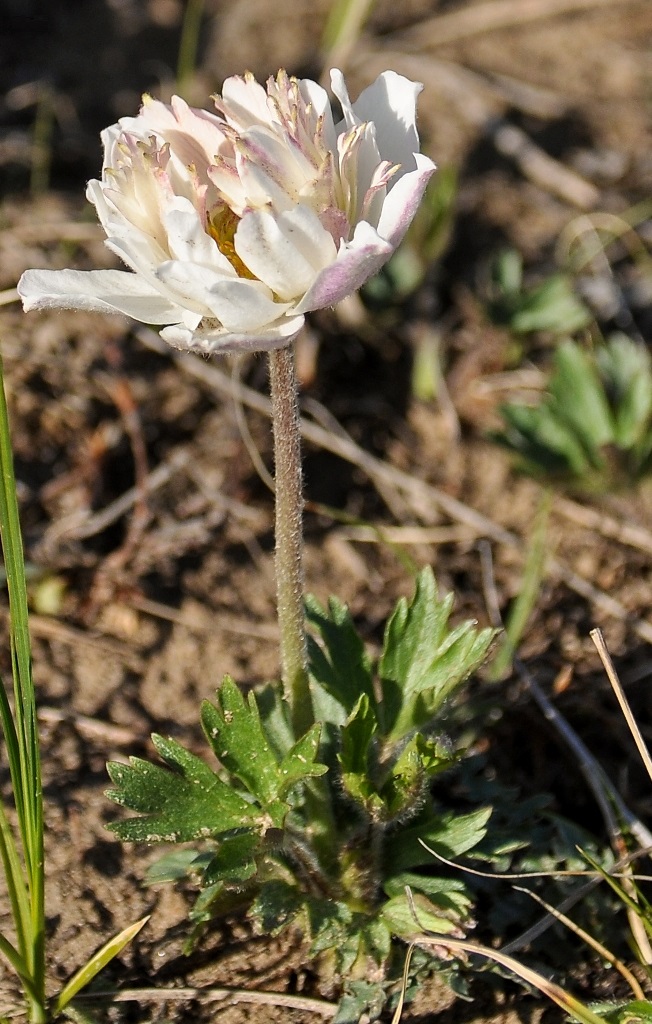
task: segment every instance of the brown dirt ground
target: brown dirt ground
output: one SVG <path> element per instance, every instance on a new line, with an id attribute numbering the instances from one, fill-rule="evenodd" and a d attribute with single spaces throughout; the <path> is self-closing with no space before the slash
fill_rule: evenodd
<path id="1" fill-rule="evenodd" d="M 307 963 L 299 935 L 280 941 L 253 936 L 241 921 L 218 926 L 196 956 L 181 956 L 187 895 L 172 888 L 143 889 L 142 877 L 157 851 L 120 846 L 104 829 L 117 810 L 104 798 L 106 760 L 147 751 L 150 731 L 166 732 L 200 750 L 197 709 L 227 671 L 249 686 L 276 674 L 271 498 L 254 470 L 231 400 L 167 353 L 149 350 L 127 321 L 80 314 L 24 316 L 15 304 L 5 305 L 0 320 L 28 561 L 66 586 L 54 615 L 41 610 L 33 618 L 35 676 L 42 712 L 47 815 L 48 910 L 54 979 L 62 980 L 111 934 L 148 912 L 151 922 L 109 974 L 124 986 L 224 985 L 331 997 Z M 538 20 L 523 21 L 526 0 L 514 0 L 511 24 L 444 37 L 461 24 L 430 21 L 465 13 L 471 2 L 380 1 L 348 62 L 353 95 L 386 66 L 425 81 L 419 120 L 428 153 L 461 174 L 456 225 L 441 266 L 399 323 L 343 311 L 317 316 L 302 354 L 304 398 L 321 401 L 363 447 L 514 533 L 521 545 L 491 541 L 498 598 L 503 611 L 518 591 L 523 554 L 541 495 L 537 486 L 512 474 L 508 460 L 483 438 L 515 378 L 504 379 L 504 336 L 485 322 L 477 296 L 490 253 L 506 242 L 519 248 L 536 275 L 550 271 L 559 232 L 581 214 L 582 186 L 591 185 L 592 207 L 618 213 L 649 197 L 652 178 L 650 135 L 652 7 L 647 0 L 585 4 L 583 10 L 557 15 L 542 1 Z M 26 267 L 111 266 L 82 198 L 84 179 L 99 170 L 98 128 L 135 108 L 144 89 L 170 94 L 182 7 L 179 0 L 55 2 L 45 11 L 3 0 L 5 26 L 0 37 L 0 188 L 0 288 L 11 288 Z M 601 626 L 646 730 L 652 720 L 649 692 L 650 657 L 643 624 L 652 619 L 652 542 L 638 549 L 578 521 L 585 507 L 556 500 L 549 540 L 560 562 L 621 605 L 622 615 L 584 598 L 557 576 L 546 581 L 521 654 L 546 685 L 570 664 L 576 677 L 558 703 L 623 787 L 625 797 L 643 816 L 650 806 L 626 735 L 605 688 L 588 630 Z M 405 548 L 416 564 L 433 564 L 441 584 L 457 593 L 457 614 L 487 622 L 478 541 L 488 530 L 470 528 L 437 506 L 433 493 L 417 501 L 377 488 L 360 469 L 307 444 L 306 585 L 322 599 L 332 592 L 347 601 L 371 644 L 397 596 L 410 590 L 410 573 L 391 545 L 365 542 L 315 505 L 321 502 L 376 525 L 442 526 L 442 539 Z M 283 66 L 296 73 L 320 73 L 319 38 L 330 3 L 295 0 L 292 19 L 274 17 L 269 0 L 207 2 L 199 65 L 190 87 L 199 104 L 226 76 L 249 68 L 261 77 Z M 483 735 L 490 758 L 527 793 L 551 791 L 560 809 L 600 828 L 576 770 L 532 711 L 517 684 L 500 691 L 501 725 Z M 409 1020 L 539 1019 L 546 1007 L 508 987 L 508 994 L 481 988 L 477 1003 L 455 1003 L 436 986 L 425 989 L 408 1013 Z M 246 1021 L 314 1019 L 303 1012 L 265 1006 L 140 1002 L 107 1011 L 114 1021 Z M 420 404 L 410 394 L 411 345 L 433 323 L 445 353 L 448 401 Z M 497 152 L 499 124 L 516 125 L 561 167 L 576 174 L 557 189 L 547 168 Z M 141 447 L 150 473 L 167 466 L 167 479 L 107 525 L 100 513 L 134 485 Z M 650 340 L 650 292 L 620 253 L 634 323 Z M 648 495 L 599 506 L 614 522 L 652 530 Z M 35 101 L 47 91 L 54 118 L 45 150 L 30 148 Z M 257 413 L 245 412 L 253 443 L 270 464 L 269 423 Z M 250 386 L 265 390 L 264 362 L 255 358 L 239 371 Z M 50 188 L 29 198 L 29 161 L 50 175 Z M 16 995 L 0 964 L 0 1008 L 11 1010 Z M 479 19 L 503 5 L 476 3 Z M 5 679 L 10 669 L 5 647 L 0 659 Z"/>

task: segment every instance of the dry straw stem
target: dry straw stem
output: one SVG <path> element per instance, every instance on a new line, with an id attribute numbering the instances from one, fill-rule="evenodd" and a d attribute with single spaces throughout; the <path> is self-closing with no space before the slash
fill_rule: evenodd
<path id="1" fill-rule="evenodd" d="M 622 961 L 589 933 L 574 922 L 559 910 L 541 898 L 536 892 L 521 886 L 514 886 L 516 890 L 527 894 L 546 910 L 551 916 L 563 924 L 596 952 L 602 958 L 612 965 L 621 975 L 630 987 L 635 999 L 644 1000 L 645 995 L 638 981 Z"/>
<path id="2" fill-rule="evenodd" d="M 486 2 L 471 4 L 453 12 L 432 16 L 407 29 L 394 33 L 391 37 L 392 43 L 408 51 L 439 47 L 475 36 L 507 28 L 519 28 L 533 22 L 561 16 L 575 14 L 603 7 L 612 8 L 634 3 L 640 4 L 648 0 L 486 0 Z"/>
<path id="3" fill-rule="evenodd" d="M 649 777 L 652 782 L 652 759 L 640 729 L 637 723 L 616 672 L 601 631 L 594 628 L 590 633 L 617 699 Z"/>
<path id="4" fill-rule="evenodd" d="M 97 1001 L 109 1000 L 114 1003 L 131 1002 L 144 1002 L 161 1003 L 193 1000 L 203 1003 L 220 1002 L 230 1006 L 243 1003 L 281 1007 L 314 1013 L 326 1018 L 335 1017 L 338 1006 L 319 999 L 281 993 L 229 988 L 214 988 L 184 987 L 182 988 L 148 988 L 113 990 L 97 990 L 91 993 L 85 993 L 76 1001 L 87 1004 Z"/>
<path id="5" fill-rule="evenodd" d="M 301 431 L 304 438 L 361 469 L 377 487 L 394 489 L 408 501 L 413 512 L 427 524 L 434 525 L 440 511 L 456 522 L 466 525 L 477 537 L 483 537 L 524 553 L 523 540 L 476 510 L 430 484 L 375 457 L 360 447 L 341 430 L 337 434 L 301 418 Z M 622 603 L 599 589 L 555 558 L 547 560 L 547 572 L 584 598 L 603 614 L 627 623 L 634 632 L 648 643 L 652 643 L 652 624 L 631 615 Z M 191 355 L 174 353 L 173 358 L 180 368 L 215 392 L 231 399 L 235 393 L 240 401 L 268 418 L 271 414 L 271 404 L 265 396 L 243 385 L 236 386 L 229 376 L 214 365 L 207 364 Z M 155 351 L 169 353 L 169 349 L 150 328 L 141 328 L 137 333 L 143 343 Z"/>

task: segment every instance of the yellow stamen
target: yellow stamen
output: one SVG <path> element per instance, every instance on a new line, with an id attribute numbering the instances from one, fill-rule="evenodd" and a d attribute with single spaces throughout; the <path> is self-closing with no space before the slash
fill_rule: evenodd
<path id="1" fill-rule="evenodd" d="M 240 219 L 227 205 L 217 205 L 208 215 L 206 227 L 207 232 L 215 241 L 220 251 L 232 265 L 239 277 L 255 280 L 255 276 L 246 266 L 236 252 L 234 242 L 235 235 Z"/>

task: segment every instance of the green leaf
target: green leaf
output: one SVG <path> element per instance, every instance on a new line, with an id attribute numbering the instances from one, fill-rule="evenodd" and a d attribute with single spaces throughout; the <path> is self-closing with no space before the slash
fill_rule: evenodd
<path id="1" fill-rule="evenodd" d="M 257 873 L 257 866 L 255 856 L 261 845 L 260 837 L 255 833 L 249 832 L 242 834 L 227 836 L 221 840 L 217 851 L 205 868 L 202 875 L 202 886 L 223 882 L 227 884 L 240 884 L 249 880 Z"/>
<path id="2" fill-rule="evenodd" d="M 308 915 L 309 930 L 312 940 L 310 952 L 312 956 L 330 949 L 335 949 L 345 944 L 349 938 L 355 937 L 355 930 L 351 927 L 354 915 L 346 903 L 337 900 L 308 898 L 306 902 L 306 908 Z"/>
<path id="3" fill-rule="evenodd" d="M 648 1000 L 634 1000 L 623 1005 L 616 1007 L 610 1004 L 604 1007 L 604 1014 L 601 1012 L 603 1007 L 597 1008 L 600 1016 L 604 1016 L 604 1020 L 612 1024 L 652 1024 L 652 1003 Z"/>
<path id="4" fill-rule="evenodd" d="M 341 732 L 341 751 L 338 757 L 342 770 L 342 784 L 351 797 L 366 808 L 373 817 L 382 811 L 383 802 L 377 793 L 370 777 L 369 766 L 370 745 L 377 728 L 377 720 L 367 695 L 362 693 Z"/>
<path id="5" fill-rule="evenodd" d="M 188 752 L 173 740 L 154 735 L 151 740 L 169 769 L 132 756 L 129 765 L 113 761 L 107 766 L 110 777 L 116 788 L 107 792 L 108 797 L 120 805 L 142 813 L 139 817 L 112 823 L 107 827 L 125 841 L 168 842 L 181 842 L 218 835 L 231 830 L 259 828 L 263 825 L 263 815 L 260 808 L 248 802 L 229 785 L 225 783 L 199 758 Z"/>
<path id="6" fill-rule="evenodd" d="M 251 907 L 251 914 L 263 934 L 276 934 L 292 920 L 305 909 L 305 894 L 295 885 L 282 880 L 273 880 L 263 884 Z"/>
<path id="7" fill-rule="evenodd" d="M 201 720 L 204 731 L 219 762 L 233 775 L 265 806 L 278 798 L 278 764 L 277 759 L 263 731 L 254 694 L 250 691 L 247 701 L 233 679 L 227 676 L 218 691 L 216 705 L 207 700 L 202 703 Z"/>
<path id="8" fill-rule="evenodd" d="M 310 671 L 316 683 L 327 691 L 344 709 L 342 720 L 351 713 L 361 694 L 367 694 L 373 706 L 374 697 L 371 661 L 357 632 L 347 607 L 335 598 L 330 597 L 327 612 L 312 595 L 306 598 L 306 610 L 308 621 L 318 630 L 324 645 L 323 649 L 309 636 Z"/>
<path id="9" fill-rule="evenodd" d="M 316 725 L 294 745 L 279 764 L 277 756 L 263 729 L 254 693 L 250 692 L 246 701 L 239 689 L 230 677 L 226 677 L 217 694 L 217 703 L 203 702 L 201 716 L 203 728 L 217 758 L 230 773 L 237 778 L 271 815 L 275 826 L 282 827 L 285 808 L 277 805 L 294 785 L 305 779 L 321 775 L 327 770 L 325 766 L 315 763 L 319 745 L 320 725 Z"/>
<path id="10" fill-rule="evenodd" d="M 441 878 L 429 875 L 423 875 L 407 871 L 394 876 L 386 881 L 384 890 L 388 896 L 393 897 L 401 895 L 408 886 L 413 893 L 422 892 L 440 910 L 445 912 L 450 919 L 462 923 L 467 918 L 472 906 L 472 902 L 465 884 L 461 879 Z"/>
<path id="11" fill-rule="evenodd" d="M 558 416 L 561 422 L 568 424 L 582 441 L 588 454 L 615 441 L 613 420 L 601 381 L 594 364 L 580 346 L 570 340 L 559 345 L 555 355 L 555 371 L 550 381 L 549 388 L 552 401 L 551 408 Z"/>
<path id="12" fill-rule="evenodd" d="M 362 926 L 360 933 L 363 944 L 367 951 L 378 964 L 382 964 L 388 959 L 391 949 L 391 931 L 381 914 L 372 918 Z"/>
<path id="13" fill-rule="evenodd" d="M 319 749 L 321 726 L 318 722 L 293 746 L 282 761 L 279 767 L 279 782 L 278 793 L 279 797 L 284 797 L 291 788 L 301 781 L 314 777 L 319 777 L 328 771 L 327 766 L 316 761 Z"/>
<path id="14" fill-rule="evenodd" d="M 418 893 L 412 893 L 412 900 L 408 900 L 408 895 L 404 893 L 391 899 L 381 908 L 382 919 L 396 936 L 409 940 L 427 931 L 444 935 L 458 932 L 457 925 L 441 914 L 425 895 Z"/>
<path id="15" fill-rule="evenodd" d="M 165 882 L 174 882 L 185 878 L 195 871 L 203 869 L 213 856 L 208 852 L 199 853 L 193 848 L 174 848 L 167 853 L 158 858 L 155 862 L 148 867 L 145 876 L 145 884 L 150 885 L 159 884 Z"/>
<path id="16" fill-rule="evenodd" d="M 630 449 L 641 442 L 650 429 L 652 410 L 652 361 L 649 350 L 620 332 L 611 336 L 604 347 L 596 351 L 596 362 L 616 424 L 616 442 L 624 450 Z"/>
<path id="17" fill-rule="evenodd" d="M 421 800 L 424 786 L 428 780 L 438 773 L 448 768 L 455 762 L 456 758 L 445 744 L 436 739 L 430 740 L 417 733 L 406 745 L 393 765 L 382 787 L 381 792 L 387 806 L 390 817 L 395 818 L 412 808 Z"/>
<path id="18" fill-rule="evenodd" d="M 523 263 L 521 255 L 515 249 L 507 249 L 498 254 L 492 265 L 492 277 L 494 286 L 505 295 L 517 295 L 521 292 L 523 273 Z"/>
<path id="19" fill-rule="evenodd" d="M 332 1024 L 358 1024 L 362 1020 L 369 1020 L 374 1021 L 381 1015 L 386 999 L 386 994 L 382 983 L 362 980 L 348 980 L 345 991 L 338 1005 L 338 1010 Z"/>
<path id="20" fill-rule="evenodd" d="M 378 709 L 381 732 L 390 740 L 398 740 L 414 728 L 429 722 L 450 694 L 482 663 L 495 632 L 492 628 L 477 632 L 473 623 L 467 621 L 450 632 L 447 625 L 453 602 L 452 593 L 440 600 L 432 570 L 426 567 L 417 577 L 415 593 L 411 603 L 401 598 L 386 627 L 383 652 L 379 665 L 383 697 Z"/>
<path id="21" fill-rule="evenodd" d="M 524 294 L 522 299 L 510 322 L 510 328 L 516 333 L 528 333 L 536 331 L 545 331 L 557 334 L 571 334 L 587 326 L 592 320 L 591 314 L 584 304 L 574 294 L 570 279 L 563 275 L 552 275 L 539 286 Z"/>
<path id="22" fill-rule="evenodd" d="M 388 837 L 385 850 L 385 862 L 393 875 L 415 867 L 433 863 L 433 856 L 423 847 L 422 842 L 448 859 L 454 859 L 476 846 L 486 834 L 486 824 L 492 813 L 492 807 L 485 807 L 464 815 L 449 813 L 434 815 L 426 810 L 409 828 L 399 829 Z"/>

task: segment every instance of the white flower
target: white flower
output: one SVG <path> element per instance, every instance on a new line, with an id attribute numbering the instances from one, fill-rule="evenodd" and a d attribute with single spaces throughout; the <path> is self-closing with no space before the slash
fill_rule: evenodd
<path id="1" fill-rule="evenodd" d="M 415 119 L 419 84 L 386 71 L 351 104 L 341 72 L 331 72 L 332 89 L 342 108 L 343 120 L 335 125 L 326 92 L 313 81 L 292 79 L 282 70 L 263 87 L 250 75 L 226 79 L 221 97 L 215 97 L 216 113 L 190 108 L 177 96 L 169 106 L 146 96 L 138 117 L 125 117 L 102 133 L 104 160 L 101 181 L 91 180 L 86 191 L 107 234 L 106 244 L 131 270 L 63 271 L 29 270 L 17 285 L 25 310 L 61 307 L 124 313 L 145 323 L 164 325 L 160 335 L 175 347 L 208 353 L 283 347 L 300 331 L 306 312 L 337 303 L 378 271 L 399 244 L 416 210 L 435 165 L 419 151 Z"/>

